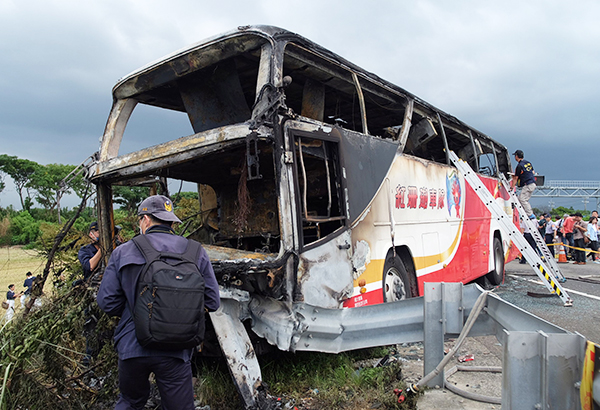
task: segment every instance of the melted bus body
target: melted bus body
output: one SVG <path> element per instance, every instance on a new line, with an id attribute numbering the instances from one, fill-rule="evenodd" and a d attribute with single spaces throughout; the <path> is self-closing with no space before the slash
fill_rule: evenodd
<path id="1" fill-rule="evenodd" d="M 178 51 L 121 79 L 113 89 L 113 105 L 104 133 L 97 162 L 89 169 L 90 180 L 97 185 L 99 217 L 104 243 L 111 243 L 113 228 L 112 188 L 119 185 L 153 186 L 156 192 L 167 195 L 170 182 L 194 183 L 198 191 L 199 227 L 185 234 L 201 242 L 207 250 L 223 291 L 248 292 L 250 311 L 269 304 L 276 310 L 290 310 L 294 302 L 329 309 L 357 308 L 422 295 L 424 282 L 470 282 L 486 276 L 495 285 L 503 280 L 504 262 L 512 257 L 510 242 L 500 231 L 489 212 L 457 170 L 450 164 L 446 153 L 451 149 L 467 161 L 506 210 L 511 213 L 496 176 L 510 171 L 510 159 L 505 146 L 402 89 L 362 69 L 298 35 L 272 26 L 244 27 Z M 149 107 L 158 112 L 177 112 L 191 130 L 187 136 L 163 135 L 159 144 L 123 154 L 129 124 L 140 107 Z M 256 332 L 284 350 L 296 350 L 291 337 L 274 336 L 273 328 Z"/>

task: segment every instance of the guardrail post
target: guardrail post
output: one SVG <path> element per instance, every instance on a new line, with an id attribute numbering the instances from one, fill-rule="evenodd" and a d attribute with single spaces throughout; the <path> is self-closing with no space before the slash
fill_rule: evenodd
<path id="1" fill-rule="evenodd" d="M 547 334 L 541 331 L 537 332 L 510 332 L 505 330 L 504 361 L 503 371 L 502 400 L 503 408 L 512 409 L 530 408 L 535 409 L 580 409 L 579 390 L 575 387 L 581 377 L 581 366 L 584 355 L 585 340 L 581 335 L 573 334 Z"/>
<path id="2" fill-rule="evenodd" d="M 458 334 L 462 329 L 464 322 L 464 308 L 462 305 L 462 289 L 463 285 L 460 283 L 424 283 L 425 292 L 424 297 L 424 375 L 428 374 L 435 369 L 444 357 L 444 338 L 446 333 Z M 430 387 L 439 386 L 444 387 L 444 374 L 443 369 L 439 374 L 430 380 L 427 384 Z"/>

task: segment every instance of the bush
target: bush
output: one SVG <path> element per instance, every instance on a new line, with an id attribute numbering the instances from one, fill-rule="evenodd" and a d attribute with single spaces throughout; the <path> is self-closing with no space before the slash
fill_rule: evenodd
<path id="1" fill-rule="evenodd" d="M 31 214 L 28 211 L 24 210 L 12 217 L 10 221 L 11 227 L 10 231 L 12 236 L 12 244 L 16 245 L 19 244 L 25 245 L 35 241 L 40 236 L 40 222 L 35 220 Z"/>

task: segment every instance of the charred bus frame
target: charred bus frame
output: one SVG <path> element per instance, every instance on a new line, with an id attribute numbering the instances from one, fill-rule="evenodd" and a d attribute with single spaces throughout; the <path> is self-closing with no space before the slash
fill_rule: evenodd
<path id="1" fill-rule="evenodd" d="M 300 345 L 301 335 L 308 327 L 300 317 L 290 318 L 300 304 L 318 308 L 341 309 L 356 291 L 359 277 L 376 246 L 388 248 L 379 258 L 399 257 L 399 265 L 384 266 L 379 287 L 384 302 L 422 294 L 423 276 L 417 276 L 420 265 L 408 240 L 403 242 L 391 205 L 386 223 L 374 223 L 380 233 L 376 245 L 353 237 L 365 219 L 373 216 L 378 195 L 388 202 L 393 189 L 388 177 L 392 163 L 400 157 L 423 169 L 452 170 L 447 151 L 454 151 L 493 185 L 493 177 L 512 170 L 507 149 L 489 137 L 404 90 L 364 70 L 299 35 L 271 26 L 246 26 L 186 48 L 138 70 L 120 80 L 113 90 L 113 104 L 101 143 L 98 159 L 89 169 L 89 179 L 97 185 L 98 209 L 103 244 L 112 244 L 114 228 L 112 189 L 114 185 L 152 186 L 153 191 L 168 195 L 168 179 L 197 183 L 201 225 L 189 236 L 202 242 L 208 252 L 224 296 L 245 306 L 236 320 L 253 319 L 252 330 L 283 350 L 311 350 L 308 343 Z M 129 119 L 139 104 L 186 114 L 194 133 L 177 139 L 167 135 L 160 144 L 124 154 L 120 152 Z M 481 246 L 486 257 L 478 276 L 485 276 L 488 267 L 501 266 L 501 272 L 490 272 L 492 281 L 502 277 L 504 257 L 511 244 L 493 226 Z M 356 347 L 374 346 L 383 341 L 375 338 Z M 466 274 L 453 280 L 466 281 L 476 279 Z M 287 316 L 290 323 L 277 323 Z"/>

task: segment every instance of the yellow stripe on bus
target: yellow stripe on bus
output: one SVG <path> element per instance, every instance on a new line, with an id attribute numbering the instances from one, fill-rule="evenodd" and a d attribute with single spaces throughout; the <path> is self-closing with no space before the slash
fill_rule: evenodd
<path id="1" fill-rule="evenodd" d="M 415 269 L 418 270 L 430 267 L 445 261 L 453 254 L 457 246 L 462 233 L 463 221 L 461 220 L 455 237 L 450 247 L 441 253 L 433 255 L 418 257 L 414 257 Z M 372 283 L 376 281 L 382 281 L 383 277 L 383 271 L 385 263 L 385 259 L 374 259 L 366 266 L 366 270 L 360 275 L 360 279 L 364 279 L 368 283 Z M 358 287 L 358 281 L 354 279 L 354 286 Z"/>
<path id="2" fill-rule="evenodd" d="M 463 221 L 461 220 L 460 224 L 457 231 L 456 235 L 451 245 L 444 252 L 434 255 L 425 256 L 419 257 L 414 257 L 415 267 L 417 271 L 421 269 L 427 268 L 443 262 L 447 260 L 454 252 L 457 246 L 462 234 Z"/>

